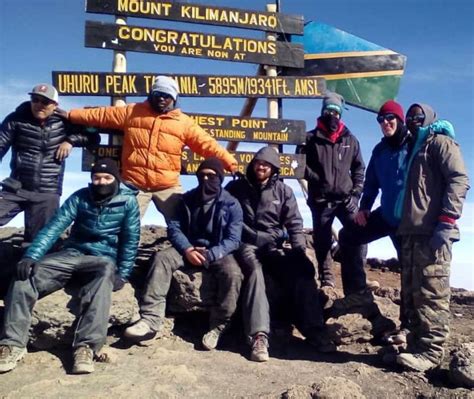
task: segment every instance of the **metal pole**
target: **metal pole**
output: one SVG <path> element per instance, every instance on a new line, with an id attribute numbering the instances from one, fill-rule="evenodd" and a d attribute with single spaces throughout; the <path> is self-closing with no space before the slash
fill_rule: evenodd
<path id="1" fill-rule="evenodd" d="M 267 98 L 267 114 L 268 118 L 276 119 L 279 118 L 279 114 L 278 99 L 274 98 Z M 266 75 L 272 77 L 277 77 L 277 66 L 265 66 Z M 268 12 L 277 12 L 277 4 L 266 4 L 266 8 Z M 266 39 L 270 41 L 277 41 L 277 34 L 272 32 L 266 34 Z M 277 145 L 271 145 L 278 149 L 280 147 Z"/>

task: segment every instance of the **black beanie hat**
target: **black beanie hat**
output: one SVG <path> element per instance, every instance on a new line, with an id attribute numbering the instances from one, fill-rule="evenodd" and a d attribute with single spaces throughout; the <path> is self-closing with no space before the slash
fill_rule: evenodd
<path id="1" fill-rule="evenodd" d="M 119 170 L 117 164 L 113 159 L 107 158 L 101 158 L 103 159 L 98 159 L 94 164 L 91 170 L 91 176 L 96 173 L 107 173 L 112 175 L 117 179 L 115 180 L 120 181 L 120 175 Z"/>
<path id="2" fill-rule="evenodd" d="M 211 157 L 206 159 L 202 162 L 198 168 L 196 173 L 199 173 L 201 170 L 206 169 L 210 169 L 216 172 L 216 174 L 219 176 L 221 183 L 224 179 L 224 168 L 223 164 L 219 159 L 214 157 Z"/>

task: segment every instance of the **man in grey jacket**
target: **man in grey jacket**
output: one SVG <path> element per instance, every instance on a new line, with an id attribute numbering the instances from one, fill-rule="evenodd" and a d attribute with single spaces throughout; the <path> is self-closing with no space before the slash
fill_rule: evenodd
<path id="1" fill-rule="evenodd" d="M 244 218 L 242 244 L 237 253 L 238 260 L 245 279 L 241 297 L 245 332 L 251 344 L 251 360 L 261 362 L 269 360 L 268 345 L 268 336 L 270 332 L 270 318 L 274 322 L 277 317 L 294 324 L 306 338 L 308 342 L 322 352 L 336 351 L 336 347 L 326 336 L 315 276 L 314 266 L 305 254 L 306 244 L 303 232 L 303 223 L 294 194 L 289 186 L 279 179 L 280 160 L 275 148 L 265 147 L 258 151 L 249 165 L 245 177 L 230 182 L 226 188 L 238 199 L 242 207 Z M 270 303 L 266 289 L 266 279 L 270 279 L 284 297 L 282 301 Z M 282 250 L 281 245 L 287 237 L 292 249 Z"/>
<path id="2" fill-rule="evenodd" d="M 408 344 L 406 352 L 398 355 L 396 360 L 399 365 L 412 370 L 425 371 L 435 368 L 440 364 L 444 353 L 443 346 L 449 332 L 449 313 L 450 291 L 449 278 L 452 253 L 452 243 L 459 240 L 460 236 L 456 222 L 461 216 L 463 203 L 469 186 L 468 177 L 459 146 L 450 135 L 440 134 L 432 126 L 423 127 L 424 119 L 434 119 L 434 113 L 431 107 L 421 104 L 414 104 L 408 108 L 406 119 L 408 128 L 415 136 L 415 142 L 409 162 L 409 167 L 401 221 L 398 232 L 401 237 L 402 291 L 409 333 L 407 339 Z"/>

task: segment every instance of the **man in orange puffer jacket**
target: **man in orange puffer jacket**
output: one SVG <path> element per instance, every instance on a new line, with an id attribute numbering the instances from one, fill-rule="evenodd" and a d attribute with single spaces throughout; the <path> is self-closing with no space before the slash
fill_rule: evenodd
<path id="1" fill-rule="evenodd" d="M 68 115 L 70 122 L 103 128 L 124 130 L 124 137 L 121 160 L 123 180 L 139 189 L 138 200 L 142 218 L 151 200 L 168 221 L 174 212 L 179 194 L 183 192 L 179 178 L 181 167 L 181 152 L 186 145 L 194 152 L 206 158 L 217 157 L 222 161 L 226 169 L 233 172 L 237 169 L 237 162 L 234 157 L 192 119 L 178 108 L 175 108 L 179 92 L 178 83 L 168 76 L 157 76 L 147 100 L 141 103 L 131 104 L 124 107 L 113 106 L 71 110 Z"/>

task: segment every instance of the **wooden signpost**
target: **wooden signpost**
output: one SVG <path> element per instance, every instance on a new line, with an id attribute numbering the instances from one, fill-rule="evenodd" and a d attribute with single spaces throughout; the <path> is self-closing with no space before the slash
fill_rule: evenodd
<path id="1" fill-rule="evenodd" d="M 190 57 L 207 58 L 223 61 L 232 61 L 301 68 L 304 66 L 304 53 L 302 45 L 292 43 L 222 35 L 197 32 L 181 31 L 170 29 L 125 25 L 92 21 L 86 21 L 85 30 L 85 46 L 97 48 L 151 53 Z"/>
<path id="2" fill-rule="evenodd" d="M 302 154 L 291 154 L 279 153 L 281 163 L 280 176 L 284 178 L 290 178 L 301 179 L 304 177 L 305 163 L 305 156 Z M 82 154 L 82 171 L 90 171 L 93 164 L 97 158 L 107 157 L 116 160 L 120 167 L 121 146 L 113 145 L 100 145 L 92 151 L 84 150 Z M 182 160 L 181 174 L 190 175 L 195 174 L 200 164 L 205 159 L 189 150 L 185 150 L 182 154 Z M 232 153 L 238 162 L 238 172 L 245 174 L 247 166 L 251 161 L 255 154 L 251 152 L 242 152 L 238 151 Z"/>
<path id="3" fill-rule="evenodd" d="M 155 19 L 223 26 L 290 34 L 303 34 L 304 16 L 265 12 L 225 7 L 216 7 L 208 5 L 169 1 L 143 0 L 86 0 L 86 12 L 134 17 Z"/>
<path id="4" fill-rule="evenodd" d="M 306 125 L 304 121 L 296 120 L 275 119 L 263 118 L 242 118 L 233 116 L 200 114 L 188 114 L 206 131 L 217 140 L 240 142 L 255 142 L 281 144 L 290 144 L 297 145 L 305 142 L 306 134 Z"/>
<path id="5" fill-rule="evenodd" d="M 319 98 L 323 96 L 325 91 L 325 79 L 318 77 L 293 77 L 289 76 L 283 77 L 251 76 L 163 74 L 172 77 L 177 81 L 180 88 L 180 96 L 185 97 L 243 97 L 258 98 L 262 97 L 277 98 Z M 155 77 L 162 73 L 123 73 L 52 71 L 53 84 L 58 90 L 61 95 L 104 96 L 148 96 Z"/>

